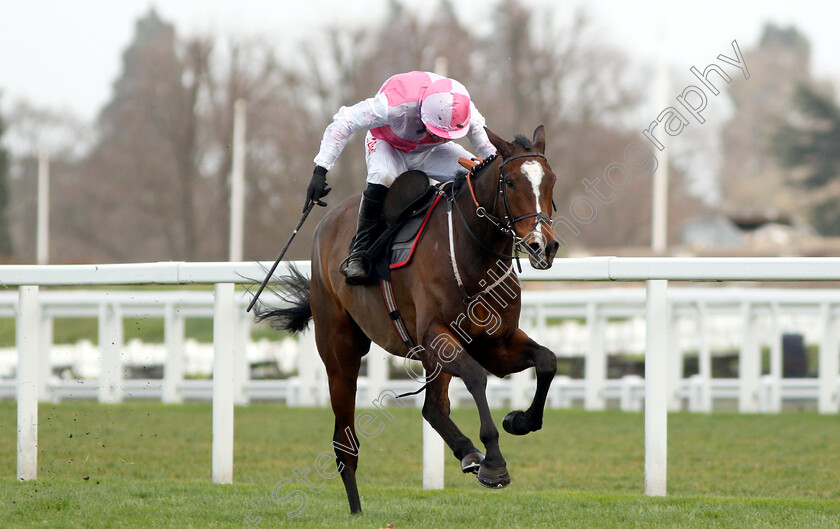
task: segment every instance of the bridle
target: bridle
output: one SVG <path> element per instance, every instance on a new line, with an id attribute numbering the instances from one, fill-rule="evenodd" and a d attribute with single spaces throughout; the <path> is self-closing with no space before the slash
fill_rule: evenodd
<path id="1" fill-rule="evenodd" d="M 507 200 L 507 195 L 505 191 L 505 179 L 503 171 L 504 166 L 511 161 L 519 158 L 532 157 L 540 158 L 547 160 L 545 155 L 540 153 L 533 153 L 527 152 L 514 155 L 503 160 L 499 168 L 499 173 L 498 192 L 494 201 L 494 210 L 499 195 L 502 196 L 505 209 L 505 218 L 509 220 L 511 229 L 519 222 L 533 217 L 537 217 L 538 221 L 544 221 L 550 224 L 551 219 L 548 214 L 539 211 L 521 216 L 510 220 L 512 216 L 509 207 Z M 554 208 L 554 203 L 552 198 L 552 205 Z"/>
<path id="2" fill-rule="evenodd" d="M 475 212 L 478 217 L 486 219 L 501 233 L 513 241 L 514 247 L 518 247 L 533 233 L 539 228 L 540 223 L 544 222 L 550 225 L 551 220 L 548 214 L 540 211 L 516 217 L 511 214 L 506 191 L 506 177 L 503 169 L 505 165 L 514 160 L 524 158 L 536 158 L 547 159 L 543 153 L 525 152 L 504 158 L 499 166 L 499 176 L 497 184 L 497 192 L 494 197 L 492 211 L 498 211 L 498 202 L 501 195 L 504 209 L 503 219 L 489 212 L 477 200 L 472 183 L 471 177 L 492 163 L 498 157 L 496 153 L 471 169 L 466 176 L 467 185 L 475 207 Z M 520 222 L 535 217 L 537 219 L 533 229 L 524 237 L 519 237 L 515 231 L 515 225 Z M 498 257 L 511 259 L 515 256 L 506 256 L 498 253 L 488 247 L 472 232 L 459 208 L 457 209 L 469 233 L 484 249 L 489 251 Z M 552 198 L 552 207 L 556 209 L 556 207 Z"/>

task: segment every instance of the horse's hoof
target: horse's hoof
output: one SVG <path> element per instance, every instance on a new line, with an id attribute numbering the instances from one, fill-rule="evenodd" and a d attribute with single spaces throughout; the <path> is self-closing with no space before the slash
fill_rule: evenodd
<path id="1" fill-rule="evenodd" d="M 504 417 L 502 425 L 505 431 L 513 435 L 524 435 L 531 432 L 526 423 L 525 413 L 520 410 L 516 410 L 509 413 Z"/>
<path id="2" fill-rule="evenodd" d="M 496 489 L 504 488 L 510 484 L 511 480 L 510 476 L 507 470 L 506 466 L 495 468 L 491 468 L 481 463 L 477 476 L 477 478 L 480 484 L 486 487 Z"/>
<path id="3" fill-rule="evenodd" d="M 484 459 L 484 455 L 480 452 L 471 452 L 465 456 L 461 460 L 461 468 L 463 473 L 478 473 L 481 463 Z"/>

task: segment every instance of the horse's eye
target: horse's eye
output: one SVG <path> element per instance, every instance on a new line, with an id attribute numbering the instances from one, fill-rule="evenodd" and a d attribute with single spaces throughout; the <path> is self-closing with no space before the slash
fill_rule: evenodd
<path id="1" fill-rule="evenodd" d="M 505 180 L 505 184 L 509 187 L 513 188 L 514 187 L 514 183 L 512 179 L 508 178 L 506 179 Z"/>

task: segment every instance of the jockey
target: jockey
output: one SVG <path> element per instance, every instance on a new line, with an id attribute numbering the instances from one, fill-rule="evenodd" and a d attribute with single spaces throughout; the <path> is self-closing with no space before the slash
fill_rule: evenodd
<path id="1" fill-rule="evenodd" d="M 327 205 L 319 201 L 332 189 L 327 186 L 326 175 L 353 134 L 366 129 L 365 146 L 368 185 L 362 195 L 356 233 L 344 273 L 348 285 L 364 284 L 368 277 L 370 264 L 367 253 L 371 240 L 370 229 L 377 224 L 382 213 L 385 194 L 398 175 L 409 170 L 419 170 L 439 181 L 450 181 L 460 169 L 457 159 L 474 157 L 466 149 L 451 141 L 467 136 L 480 157 L 486 157 L 496 152 L 484 129 L 485 120 L 472 103 L 465 87 L 457 81 L 430 72 L 415 71 L 394 75 L 386 81 L 375 96 L 349 107 L 341 107 L 325 131 L 315 162 L 316 166 L 307 191 L 305 208 L 312 204 Z"/>

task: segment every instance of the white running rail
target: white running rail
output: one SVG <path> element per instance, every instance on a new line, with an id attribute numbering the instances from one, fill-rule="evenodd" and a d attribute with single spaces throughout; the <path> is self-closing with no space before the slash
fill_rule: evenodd
<path id="1" fill-rule="evenodd" d="M 263 277 L 264 263 L 196 263 L 172 262 L 110 265 L 0 266 L 0 285 L 20 287 L 17 321 L 18 360 L 18 480 L 36 479 L 37 462 L 37 426 L 40 323 L 38 297 L 38 286 L 173 284 L 215 284 L 214 336 L 215 366 L 226 375 L 213 377 L 213 482 L 231 484 L 233 472 L 232 434 L 233 430 L 233 381 L 235 316 L 234 283 L 250 283 Z M 690 281 L 840 281 L 840 258 L 641 258 L 595 257 L 557 260 L 550 271 L 535 271 L 527 268 L 519 278 L 526 280 L 561 281 L 645 281 L 647 325 L 645 360 L 647 374 L 658 373 L 656 377 L 648 376 L 645 382 L 645 493 L 656 496 L 666 495 L 668 385 L 654 382 L 668 379 L 667 353 L 671 323 L 667 301 L 669 280 Z M 821 379 L 832 387 L 837 387 L 839 361 L 835 350 L 830 359 L 820 361 Z M 424 429 L 424 452 L 440 454 L 440 438 Z M 308 263 L 300 262 L 300 269 L 308 271 Z M 825 335 L 831 335 L 834 324 L 830 323 Z M 101 318 L 115 318 L 116 314 L 102 314 Z M 830 404 L 836 405 L 836 391 Z M 744 368 L 756 370 L 755 363 Z M 442 479 L 429 481 L 442 484 Z"/>

